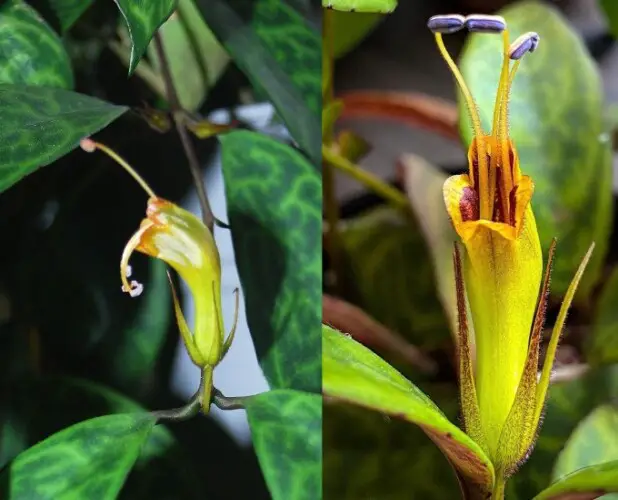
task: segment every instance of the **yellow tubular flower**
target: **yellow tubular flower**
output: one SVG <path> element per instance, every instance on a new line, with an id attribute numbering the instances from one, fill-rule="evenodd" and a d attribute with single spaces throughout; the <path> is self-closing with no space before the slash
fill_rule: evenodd
<path id="1" fill-rule="evenodd" d="M 449 66 L 466 101 L 474 130 L 474 136 L 468 151 L 469 174 L 451 176 L 444 184 L 443 191 L 447 211 L 465 248 L 462 265 L 458 252 L 455 253 L 456 279 L 458 283 L 460 385 L 464 423 L 467 431 L 487 452 L 500 474 L 507 477 L 525 457 L 533 442 L 547 388 L 537 387 L 538 345 L 542 329 L 551 262 L 540 294 L 543 260 L 539 237 L 531 204 L 534 187 L 532 180 L 521 172 L 517 152 L 508 132 L 508 101 L 511 86 L 522 56 L 537 49 L 540 37 L 535 33 L 525 33 L 511 44 L 503 17 L 475 15 L 432 16 L 427 25 L 434 33 L 439 50 Z M 444 45 L 442 35 L 464 29 L 471 31 L 501 34 L 503 41 L 503 58 L 490 133 L 483 130 L 477 107 L 461 74 Z M 476 376 L 471 365 L 470 345 L 466 315 L 464 284 L 470 307 L 476 350 Z M 565 315 L 586 262 L 586 257 L 563 304 Z M 545 363 L 549 373 L 553 359 L 553 351 Z M 553 342 L 557 345 L 561 324 L 554 333 Z"/>
<path id="2" fill-rule="evenodd" d="M 212 234 L 196 216 L 171 202 L 156 196 L 152 190 L 126 162 L 110 149 L 89 139 L 84 139 L 81 144 L 83 149 L 90 152 L 100 148 L 125 168 L 140 184 L 149 195 L 145 217 L 142 221 L 139 228 L 127 243 L 121 256 L 120 271 L 123 291 L 133 296 L 139 295 L 143 288 L 139 282 L 127 280 L 131 274 L 129 260 L 133 252 L 137 251 L 162 260 L 172 267 L 187 284 L 193 296 L 195 307 L 195 323 L 192 333 L 184 317 L 171 278 L 170 283 L 178 327 L 192 362 L 202 369 L 203 381 L 202 407 L 205 413 L 209 409 L 212 386 L 212 370 L 223 358 L 231 345 L 236 327 L 238 308 L 238 293 L 236 293 L 236 314 L 233 328 L 225 341 L 221 302 L 221 270 L 219 254 Z"/>

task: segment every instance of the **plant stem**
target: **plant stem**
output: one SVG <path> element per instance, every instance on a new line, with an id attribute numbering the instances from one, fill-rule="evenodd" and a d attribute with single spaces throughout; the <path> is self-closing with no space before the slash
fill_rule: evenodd
<path id="1" fill-rule="evenodd" d="M 341 241 L 339 236 L 338 225 L 340 216 L 338 202 L 336 197 L 335 172 L 333 166 L 327 162 L 323 162 L 322 176 L 323 186 L 323 196 L 324 212 L 328 228 L 325 238 L 325 244 L 330 260 L 330 269 L 332 273 L 332 290 L 336 293 L 342 293 L 342 264 Z M 323 107 L 334 99 L 333 90 L 334 58 L 333 53 L 333 15 L 331 9 L 323 9 L 323 48 L 322 52 L 323 64 L 323 77 L 326 81 L 327 86 L 323 94 Z M 323 143 L 330 148 L 333 140 L 332 134 L 323 138 Z"/>
<path id="2" fill-rule="evenodd" d="M 200 378 L 200 384 L 198 389 L 186 405 L 178 408 L 167 410 L 160 410 L 151 412 L 151 414 L 160 421 L 161 420 L 169 422 L 177 422 L 187 420 L 198 414 L 202 403 L 203 388 L 206 381 L 203 372 Z"/>
<path id="3" fill-rule="evenodd" d="M 506 482 L 502 476 L 502 474 L 496 473 L 496 480 L 492 494 L 491 500 L 504 500 L 505 488 L 505 484 Z"/>
<path id="4" fill-rule="evenodd" d="M 196 188 L 204 223 L 212 233 L 215 220 L 205 190 L 198 157 L 185 124 L 184 119 L 185 115 L 179 100 L 174 84 L 169 64 L 159 31 L 157 31 L 154 36 L 155 49 L 160 62 L 162 73 L 167 91 L 167 98 L 169 102 L 171 113 L 175 123 L 177 131 L 180 137 L 194 182 Z"/>
<path id="5" fill-rule="evenodd" d="M 231 410 L 244 409 L 246 406 L 246 401 L 252 396 L 234 397 L 227 397 L 222 394 L 217 388 L 213 388 L 213 395 L 212 400 L 215 405 L 220 409 L 225 410 Z"/>
<path id="6" fill-rule="evenodd" d="M 405 194 L 380 179 L 376 176 L 360 168 L 330 148 L 323 146 L 322 151 L 322 156 L 325 161 L 358 181 L 377 194 L 383 197 L 388 201 L 396 208 L 403 210 L 406 214 L 410 214 L 410 204 Z"/>
<path id="7" fill-rule="evenodd" d="M 199 413 L 202 406 L 204 390 L 205 385 L 211 383 L 209 377 L 205 376 L 205 372 L 202 371 L 199 387 L 187 404 L 181 407 L 173 409 L 152 411 L 151 415 L 155 417 L 158 421 L 174 422 L 178 422 L 190 419 Z M 229 410 L 244 409 L 246 405 L 246 401 L 253 396 L 233 397 L 226 397 L 217 389 L 212 387 L 212 397 L 211 401 L 219 408 L 223 410 Z"/>

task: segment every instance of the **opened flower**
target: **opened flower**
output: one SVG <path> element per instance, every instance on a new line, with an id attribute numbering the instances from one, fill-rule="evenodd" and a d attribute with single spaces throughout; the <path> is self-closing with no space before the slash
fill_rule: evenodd
<path id="1" fill-rule="evenodd" d="M 129 240 L 122 254 L 120 266 L 122 290 L 134 297 L 142 292 L 143 286 L 135 280 L 129 281 L 131 270 L 129 260 L 133 252 L 137 251 L 162 260 L 172 267 L 187 284 L 192 294 L 195 306 L 195 324 L 192 332 L 185 319 L 175 290 L 170 277 L 176 319 L 182 338 L 192 362 L 202 370 L 203 383 L 202 406 L 205 413 L 209 410 L 212 387 L 212 370 L 224 357 L 232 343 L 236 326 L 238 309 L 238 294 L 236 293 L 236 314 L 231 332 L 225 340 L 221 303 L 221 270 L 219 254 L 212 234 L 206 226 L 194 215 L 171 202 L 156 196 L 152 190 L 126 162 L 110 149 L 89 139 L 83 139 L 81 145 L 85 151 L 102 150 L 114 159 L 134 177 L 149 195 L 145 217 L 142 221 L 139 228 Z"/>
<path id="2" fill-rule="evenodd" d="M 455 263 L 459 316 L 458 346 L 462 410 L 466 430 L 484 449 L 494 464 L 498 476 L 508 477 L 526 457 L 533 443 L 538 427 L 556 347 L 569 305 L 592 250 L 588 252 L 568 291 L 555 327 L 540 382 L 537 378 L 540 336 L 543 327 L 553 252 L 552 246 L 543 283 L 543 260 L 538 232 L 531 204 L 534 188 L 533 180 L 522 173 L 515 145 L 509 135 L 508 122 L 509 93 L 522 57 L 538 48 L 540 36 L 533 32 L 525 33 L 510 44 L 506 21 L 500 16 L 468 15 L 432 16 L 427 25 L 433 31 L 439 49 L 455 77 L 470 113 L 474 135 L 468 151 L 469 173 L 450 177 L 443 187 L 446 208 L 465 249 L 462 260 L 456 248 Z M 460 72 L 443 43 L 443 34 L 463 30 L 501 35 L 503 40 L 503 58 L 490 131 L 484 131 L 475 102 Z M 472 330 L 476 347 L 476 366 L 472 367 Z M 473 323 L 468 325 L 466 313 L 466 291 Z"/>

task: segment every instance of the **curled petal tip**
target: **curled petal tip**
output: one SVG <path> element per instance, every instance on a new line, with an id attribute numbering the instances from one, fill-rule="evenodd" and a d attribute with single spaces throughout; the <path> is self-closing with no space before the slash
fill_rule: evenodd
<path id="1" fill-rule="evenodd" d="M 123 292 L 129 293 L 130 296 L 134 298 L 142 294 L 144 288 L 143 284 L 140 283 L 134 280 L 132 280 L 129 285 L 129 288 L 124 285 L 121 287 Z"/>
<path id="2" fill-rule="evenodd" d="M 507 25 L 505 19 L 500 16 L 475 14 L 465 17 L 465 26 L 470 32 L 489 33 L 501 33 L 506 29 Z"/>
<path id="3" fill-rule="evenodd" d="M 512 60 L 518 60 L 522 58 L 527 52 L 534 52 L 538 46 L 540 39 L 539 35 L 535 32 L 529 32 L 524 34 L 519 37 L 510 45 L 509 52 L 509 58 Z"/>
<path id="4" fill-rule="evenodd" d="M 80 140 L 80 148 L 86 152 L 90 153 L 94 152 L 97 148 L 96 144 L 93 140 L 88 137 L 87 137 Z"/>
<path id="5" fill-rule="evenodd" d="M 462 30 L 465 24 L 465 17 L 457 14 L 451 14 L 449 15 L 439 15 L 433 16 L 428 20 L 427 27 L 434 33 L 450 34 Z"/>

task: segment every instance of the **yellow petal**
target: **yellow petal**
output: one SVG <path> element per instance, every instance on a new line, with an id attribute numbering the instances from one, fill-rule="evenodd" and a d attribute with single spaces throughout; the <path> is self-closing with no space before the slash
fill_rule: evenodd
<path id="1" fill-rule="evenodd" d="M 192 346 L 187 339 L 190 333 L 176 300 L 175 305 L 178 324 L 192 359 L 202 366 L 215 366 L 221 361 L 224 336 L 221 303 L 221 278 L 220 259 L 213 236 L 206 226 L 194 215 L 171 202 L 157 197 L 150 197 L 146 212 L 147 218 L 142 223 L 140 228 L 128 243 L 123 254 L 121 265 L 125 277 L 130 253 L 135 250 L 164 261 L 173 268 L 188 285 L 194 300 L 195 312 L 195 321 L 192 337 Z M 196 352 L 190 353 L 193 348 Z"/>
<path id="2" fill-rule="evenodd" d="M 481 418 L 489 454 L 495 458 L 502 427 L 510 411 L 520 381 L 527 355 L 529 337 L 539 291 L 542 271 L 542 257 L 540 244 L 532 209 L 528 206 L 522 222 L 522 227 L 519 236 L 511 225 L 485 221 L 469 222 L 474 225 L 473 230 L 462 229 L 462 237 L 466 250 L 464 265 L 464 276 L 473 320 L 477 352 L 477 388 Z"/>

